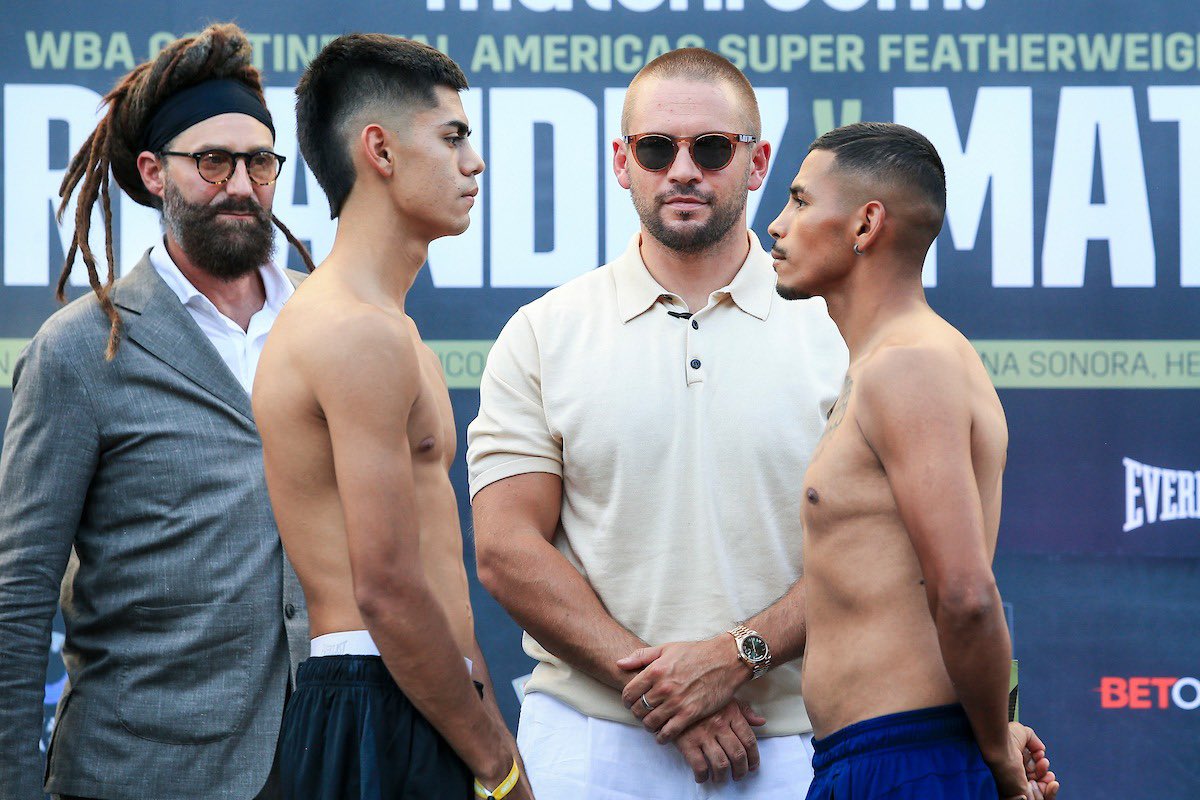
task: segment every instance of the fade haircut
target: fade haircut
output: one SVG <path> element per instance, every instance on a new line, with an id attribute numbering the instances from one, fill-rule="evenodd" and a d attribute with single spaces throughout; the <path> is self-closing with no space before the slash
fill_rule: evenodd
<path id="1" fill-rule="evenodd" d="M 449 57 L 432 47 L 404 38 L 380 34 L 355 33 L 341 36 L 326 45 L 309 65 L 296 88 L 297 129 L 301 153 L 329 199 L 331 218 L 337 218 L 354 185 L 356 177 L 351 150 L 366 116 L 387 111 L 431 108 L 437 104 L 435 89 L 441 85 L 459 92 L 467 88 L 467 81 L 460 67 Z"/>
<path id="2" fill-rule="evenodd" d="M 923 135 L 914 129 L 894 123 L 860 122 L 839 127 L 817 138 L 810 146 L 809 151 L 823 150 L 833 154 L 836 168 L 843 172 L 859 176 L 874 184 L 885 184 L 910 193 L 918 202 L 923 201 L 928 206 L 924 211 L 917 209 L 916 220 L 924 236 L 919 239 L 928 247 L 942 227 L 946 206 L 946 186 L 944 166 L 934 145 Z"/>
<path id="3" fill-rule="evenodd" d="M 677 79 L 714 83 L 720 81 L 733 89 L 739 103 L 739 110 L 744 115 L 743 124 L 749 129 L 735 132 L 761 137 L 761 120 L 756 96 L 752 86 L 743 73 L 727 59 L 712 51 L 702 48 L 682 48 L 662 54 L 645 65 L 632 79 L 626 94 L 622 112 L 621 124 L 622 134 L 630 134 L 630 122 L 634 103 L 640 84 L 651 79 Z"/>

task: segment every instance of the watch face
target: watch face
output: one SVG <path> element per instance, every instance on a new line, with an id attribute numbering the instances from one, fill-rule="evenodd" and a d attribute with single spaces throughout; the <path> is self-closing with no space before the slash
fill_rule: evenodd
<path id="1" fill-rule="evenodd" d="M 765 642 L 761 637 L 754 635 L 750 635 L 745 637 L 742 641 L 742 651 L 746 658 L 752 661 L 760 661 L 767 657 L 767 646 Z"/>

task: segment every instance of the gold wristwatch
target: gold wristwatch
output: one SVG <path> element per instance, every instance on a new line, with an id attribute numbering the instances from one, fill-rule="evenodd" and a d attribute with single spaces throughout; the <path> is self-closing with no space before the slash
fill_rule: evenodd
<path id="1" fill-rule="evenodd" d="M 758 632 L 748 628 L 744 624 L 740 624 L 727 631 L 734 638 L 739 659 L 752 669 L 752 680 L 760 677 L 767 672 L 770 667 L 771 659 L 770 651 L 766 642 Z"/>

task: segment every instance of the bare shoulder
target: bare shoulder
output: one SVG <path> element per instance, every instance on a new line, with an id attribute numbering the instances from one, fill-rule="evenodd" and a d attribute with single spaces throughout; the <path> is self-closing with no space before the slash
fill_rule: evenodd
<path id="1" fill-rule="evenodd" d="M 932 318 L 882 344 L 858 367 L 856 385 L 859 395 L 859 419 L 865 430 L 905 439 L 930 435 L 937 430 L 941 436 L 954 429 L 968 436 L 971 431 L 986 433 L 989 439 L 1006 440 L 1006 426 L 1001 405 L 987 372 L 972 345 L 962 334 L 940 318 Z"/>
<path id="2" fill-rule="evenodd" d="M 323 390 L 349 392 L 357 388 L 396 391 L 414 383 L 412 377 L 419 369 L 415 334 L 402 311 L 368 302 L 343 289 L 334 281 L 318 281 L 316 275 L 303 283 L 280 314 L 272 335 L 282 340 L 289 353 L 289 360 L 318 394 Z"/>
<path id="3" fill-rule="evenodd" d="M 951 341 L 940 338 L 882 344 L 858 365 L 856 380 L 860 400 L 870 408 L 880 410 L 890 407 L 905 409 L 942 409 L 965 401 L 971 381 L 960 353 Z"/>

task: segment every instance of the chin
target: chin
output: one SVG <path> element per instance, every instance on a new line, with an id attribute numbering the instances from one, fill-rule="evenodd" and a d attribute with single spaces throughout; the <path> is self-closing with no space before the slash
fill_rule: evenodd
<path id="1" fill-rule="evenodd" d="M 814 292 L 810 291 L 805 287 L 790 285 L 786 285 L 781 282 L 777 282 L 776 286 L 776 290 L 779 296 L 786 300 L 803 300 L 810 299 L 815 296 Z"/>

